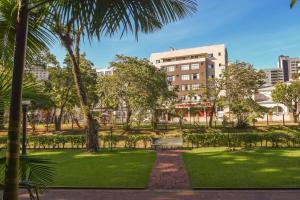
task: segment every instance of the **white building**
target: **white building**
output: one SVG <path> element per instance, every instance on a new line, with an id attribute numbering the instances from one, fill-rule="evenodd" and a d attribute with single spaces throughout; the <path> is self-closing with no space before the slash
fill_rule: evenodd
<path id="1" fill-rule="evenodd" d="M 267 86 L 269 87 L 264 87 L 259 89 L 257 95 L 256 93 L 254 98 L 256 102 L 260 105 L 271 109 L 271 115 L 268 116 L 269 118 L 268 120 L 271 121 L 282 121 L 284 116 L 284 119 L 287 121 L 291 121 L 292 119 L 290 115 L 289 110 L 285 105 L 278 103 L 274 102 L 271 95 L 274 88 L 274 86 Z M 259 118 L 258 121 L 267 121 L 267 115 L 266 113 L 263 118 Z"/>
<path id="2" fill-rule="evenodd" d="M 37 80 L 48 80 L 49 76 L 49 74 L 48 70 L 42 67 L 38 66 L 32 66 L 28 68 L 25 68 L 25 72 L 27 73 L 31 73 Z"/>
<path id="3" fill-rule="evenodd" d="M 109 76 L 113 74 L 113 68 L 97 68 L 96 71 L 97 75 L 100 76 Z"/>

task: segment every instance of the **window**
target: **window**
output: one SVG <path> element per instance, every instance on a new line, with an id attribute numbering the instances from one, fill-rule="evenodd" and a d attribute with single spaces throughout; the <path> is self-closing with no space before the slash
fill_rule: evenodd
<path id="1" fill-rule="evenodd" d="M 195 64 L 191 64 L 191 70 L 199 69 L 199 63 L 193 63 Z"/>
<path id="2" fill-rule="evenodd" d="M 198 80 L 199 78 L 199 74 L 198 73 L 194 73 L 193 75 L 192 73 L 192 80 Z"/>
<path id="3" fill-rule="evenodd" d="M 208 67 L 208 69 L 213 69 L 214 67 L 214 65 L 213 64 L 209 64 Z"/>
<path id="4" fill-rule="evenodd" d="M 175 67 L 173 66 L 168 66 L 167 68 L 167 72 L 173 72 L 175 69 Z"/>
<path id="5" fill-rule="evenodd" d="M 158 64 L 160 63 L 160 60 L 157 60 L 155 61 L 157 65 Z"/>
<path id="6" fill-rule="evenodd" d="M 212 58 L 213 57 L 213 53 L 209 54 L 208 53 L 208 58 Z"/>
<path id="7" fill-rule="evenodd" d="M 181 85 L 181 91 L 189 91 L 190 89 L 190 85 Z"/>
<path id="8" fill-rule="evenodd" d="M 220 52 L 219 51 L 218 56 L 221 56 L 223 54 Z"/>
<path id="9" fill-rule="evenodd" d="M 191 59 L 197 59 L 199 57 L 197 56 L 191 56 Z"/>
<path id="10" fill-rule="evenodd" d="M 181 69 L 182 71 L 187 70 L 191 69 L 190 68 L 189 65 L 181 65 Z"/>
<path id="11" fill-rule="evenodd" d="M 175 80 L 175 76 L 167 76 L 167 80 L 170 81 L 174 81 Z"/>
<path id="12" fill-rule="evenodd" d="M 181 75 L 181 80 L 190 80 L 190 75 Z"/>
<path id="13" fill-rule="evenodd" d="M 219 67 L 223 66 L 221 65 L 223 64 L 219 63 Z"/>
<path id="14" fill-rule="evenodd" d="M 192 86 L 192 90 L 199 90 L 200 88 L 200 84 L 192 84 L 191 88 Z"/>

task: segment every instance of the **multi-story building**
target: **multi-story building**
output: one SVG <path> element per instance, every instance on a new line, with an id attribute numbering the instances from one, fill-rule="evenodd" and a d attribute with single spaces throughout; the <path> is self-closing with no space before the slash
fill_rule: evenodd
<path id="1" fill-rule="evenodd" d="M 270 86 L 274 85 L 278 82 L 283 82 L 283 70 L 280 68 L 274 68 L 272 69 L 264 69 L 263 71 L 265 72 L 266 76 L 265 82 L 264 86 Z"/>
<path id="2" fill-rule="evenodd" d="M 283 70 L 283 76 L 284 82 L 285 82 L 289 81 L 297 76 L 299 77 L 300 71 L 300 58 L 291 58 L 288 56 L 281 55 L 280 57 L 279 55 L 279 68 Z"/>
<path id="3" fill-rule="evenodd" d="M 200 89 L 206 87 L 209 78 L 215 78 L 221 77 L 222 71 L 227 64 L 227 51 L 225 45 L 221 44 L 219 45 L 215 45 L 200 47 L 185 49 L 181 49 L 177 50 L 173 48 L 166 52 L 152 53 L 150 57 L 150 61 L 158 68 L 161 69 L 166 70 L 168 78 L 170 82 L 170 89 L 173 88 L 178 92 L 178 96 L 185 102 L 198 102 L 201 100 L 201 96 L 204 91 Z"/>
<path id="4" fill-rule="evenodd" d="M 27 73 L 31 73 L 37 80 L 48 80 L 49 76 L 49 74 L 48 70 L 43 67 L 37 66 L 32 66 L 25 69 L 26 74 Z"/>

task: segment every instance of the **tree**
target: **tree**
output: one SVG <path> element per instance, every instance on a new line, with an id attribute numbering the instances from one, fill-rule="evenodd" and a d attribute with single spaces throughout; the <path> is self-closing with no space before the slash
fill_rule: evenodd
<path id="1" fill-rule="evenodd" d="M 132 57 L 117 55 L 116 60 L 110 64 L 114 71 L 112 76 L 104 77 L 99 79 L 98 89 L 101 99 L 106 105 L 108 107 L 115 109 L 122 109 L 125 107 L 127 113 L 125 123 L 125 130 L 130 130 L 131 118 L 133 114 L 141 111 L 142 110 L 146 111 L 147 110 L 151 111 L 152 115 L 152 122 L 155 129 L 157 122 L 158 108 L 167 100 L 172 97 L 172 92 L 168 90 L 168 84 L 165 72 L 159 70 L 152 65 L 150 63 L 147 59 L 139 59 L 135 57 Z"/>
<path id="2" fill-rule="evenodd" d="M 45 81 L 46 91 L 49 95 L 54 105 L 55 130 L 60 132 L 61 128 L 62 118 L 63 117 L 65 108 L 72 100 L 77 99 L 75 93 L 74 83 L 71 74 L 70 69 L 66 68 L 62 68 L 58 66 L 47 69 L 49 70 L 49 80 Z"/>
<path id="3" fill-rule="evenodd" d="M 28 32 L 28 21 L 35 25 L 40 26 L 39 21 L 46 22 L 51 25 L 55 16 L 60 15 L 61 21 L 68 24 L 71 18 L 75 25 L 79 25 L 89 38 L 96 34 L 99 39 L 101 35 L 112 35 L 121 30 L 123 34 L 128 31 L 132 31 L 137 35 L 138 32 L 151 32 L 160 28 L 165 24 L 182 18 L 194 11 L 195 11 L 195 2 L 191 0 L 181 0 L 141 1 L 134 1 L 128 0 L 122 1 L 100 0 L 78 1 L 66 1 L 62 0 L 44 1 L 33 0 L 29 6 L 29 0 L 19 0 L 17 1 L 8 1 L 8 3 L 12 2 L 17 17 L 13 19 L 12 23 L 15 28 L 15 37 L 10 37 L 14 42 L 10 41 L 14 46 L 14 57 L 11 101 L 10 106 L 8 141 L 8 148 L 5 178 L 4 195 L 4 200 L 13 200 L 18 199 L 18 187 L 19 145 L 20 112 L 22 92 L 22 86 L 25 63 Z M 35 11 L 40 11 L 39 16 L 43 19 L 38 21 L 30 20 L 31 14 Z M 88 149 L 92 150 L 96 148 L 95 143 L 91 144 L 89 138 L 88 143 Z M 38 36 L 41 43 L 46 36 L 47 30 L 42 34 Z M 73 65 L 77 64 L 76 63 L 73 55 Z M 69 45 L 73 45 L 73 42 L 69 41 Z M 2 29 L 0 32 L 6 31 L 6 29 Z"/>
<path id="4" fill-rule="evenodd" d="M 208 87 L 205 92 L 204 95 L 206 97 L 207 101 L 211 103 L 211 112 L 209 116 L 209 126 L 211 129 L 213 121 L 213 117 L 216 112 L 216 106 L 222 102 L 223 96 L 224 95 L 221 95 L 222 90 L 224 90 L 224 86 L 225 82 L 224 75 L 223 78 L 213 78 L 208 80 L 208 84 L 207 87 Z"/>
<path id="5" fill-rule="evenodd" d="M 248 122 L 248 117 L 250 112 L 255 112 L 255 108 L 259 107 L 256 102 L 251 99 L 256 92 L 264 83 L 265 74 L 264 72 L 255 70 L 252 65 L 242 62 L 237 62 L 230 65 L 223 71 L 222 76 L 224 80 L 224 86 L 226 93 L 226 103 L 229 108 L 229 112 L 233 112 L 237 119 L 237 126 L 244 127 Z"/>
<path id="6" fill-rule="evenodd" d="M 288 107 L 291 112 L 292 112 L 293 116 L 293 121 L 296 123 L 300 113 L 298 109 L 298 108 L 300 101 L 300 82 L 298 81 L 294 81 L 289 84 L 280 82 L 276 84 L 274 89 L 272 92 L 272 99 L 276 102 L 281 103 Z"/>

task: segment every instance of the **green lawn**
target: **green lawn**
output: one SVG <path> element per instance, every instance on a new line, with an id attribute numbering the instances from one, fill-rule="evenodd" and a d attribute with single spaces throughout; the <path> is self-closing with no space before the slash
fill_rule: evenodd
<path id="1" fill-rule="evenodd" d="M 57 167 L 55 182 L 52 186 L 97 187 L 114 187 L 137 188 L 143 188 L 147 186 L 148 181 L 155 158 L 155 153 L 144 150 L 135 150 L 107 152 L 100 152 L 95 154 L 82 151 L 55 151 L 33 151 L 29 154 L 40 157 L 48 158 L 56 162 L 56 169 Z"/>
<path id="2" fill-rule="evenodd" d="M 183 158 L 193 187 L 196 188 L 288 188 L 300 188 L 300 149 L 270 149 L 244 150 L 229 152 L 224 148 L 200 148 L 184 154 Z"/>

